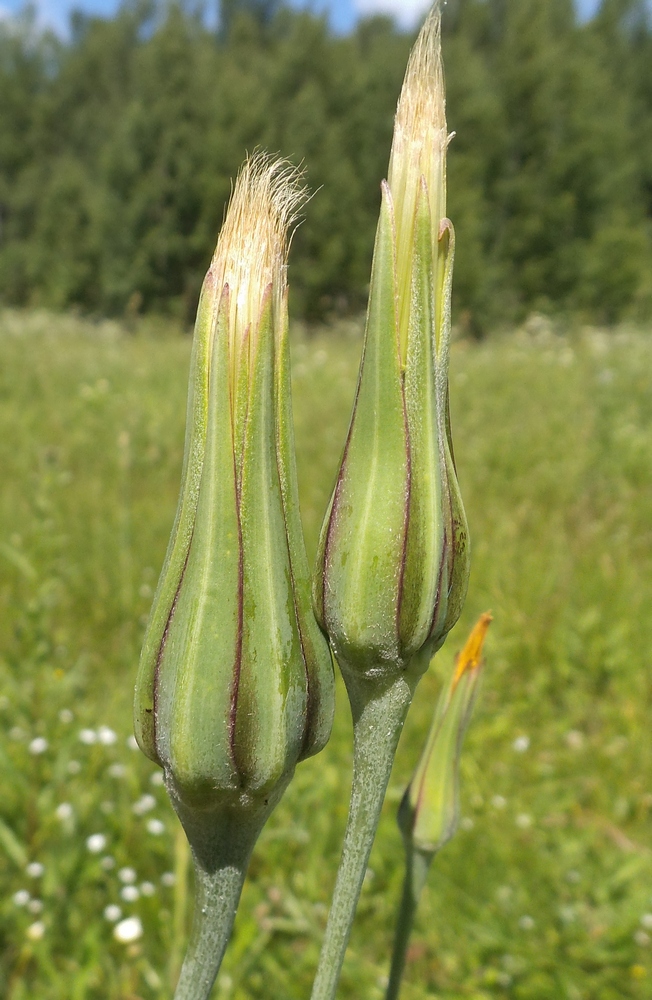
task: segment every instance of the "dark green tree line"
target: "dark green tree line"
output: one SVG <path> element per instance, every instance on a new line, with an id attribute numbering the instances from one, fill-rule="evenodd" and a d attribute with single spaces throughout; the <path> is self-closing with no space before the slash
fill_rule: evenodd
<path id="1" fill-rule="evenodd" d="M 295 309 L 310 316 L 364 305 L 379 199 L 379 182 L 386 173 L 394 110 L 411 41 L 383 17 L 366 20 L 348 37 L 333 36 L 323 18 L 290 10 L 277 0 L 224 0 L 216 31 L 208 29 L 199 11 L 179 3 L 161 6 L 150 0 L 129 0 L 110 21 L 74 15 L 68 42 L 39 32 L 30 16 L 0 25 L 0 300 L 118 314 L 126 310 L 169 309 L 191 316 L 234 175 L 246 151 L 261 145 L 304 164 L 313 196 L 296 236 L 291 261 Z M 450 129 L 449 205 L 458 233 L 456 284 L 458 314 L 476 330 L 511 321 L 532 309 L 561 310 L 605 321 L 647 312 L 652 295 L 650 233 L 652 206 L 652 34 L 644 0 L 605 0 L 592 23 L 578 24 L 571 0 L 449 0 L 445 15 L 445 51 Z"/>

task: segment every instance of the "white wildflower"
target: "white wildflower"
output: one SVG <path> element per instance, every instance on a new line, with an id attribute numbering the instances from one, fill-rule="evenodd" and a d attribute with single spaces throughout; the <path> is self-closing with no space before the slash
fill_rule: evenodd
<path id="1" fill-rule="evenodd" d="M 142 923 L 138 917 L 130 917 L 123 920 L 115 926 L 113 934 L 116 939 L 122 943 L 130 943 L 139 939 L 143 933 Z"/>
<path id="2" fill-rule="evenodd" d="M 96 854 L 101 852 L 106 847 L 107 839 L 105 835 L 101 833 L 95 833 L 87 838 L 86 842 L 86 846 L 89 852 Z"/>
<path id="3" fill-rule="evenodd" d="M 150 794 L 143 794 L 141 798 L 132 805 L 132 811 L 137 815 L 143 815 L 148 812 L 156 806 L 156 799 Z"/>
<path id="4" fill-rule="evenodd" d="M 45 931 L 45 924 L 41 921 L 36 921 L 29 926 L 26 931 L 26 936 L 33 941 L 39 941 L 44 937 Z"/>

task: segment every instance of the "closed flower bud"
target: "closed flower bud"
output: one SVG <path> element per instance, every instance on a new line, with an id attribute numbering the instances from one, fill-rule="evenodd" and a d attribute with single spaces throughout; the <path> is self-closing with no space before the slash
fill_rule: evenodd
<path id="1" fill-rule="evenodd" d="M 440 38 L 440 14 L 437 6 L 428 18 L 411 56 L 397 111 L 388 182 L 383 184 L 381 212 L 376 239 L 364 348 L 351 424 L 330 506 L 322 531 L 313 597 L 316 614 L 329 638 L 344 674 L 394 677 L 409 666 L 421 673 L 460 614 L 467 587 L 469 559 L 467 526 L 455 471 L 450 430 L 448 384 L 454 231 L 445 215 L 447 134 Z"/>
<path id="2" fill-rule="evenodd" d="M 482 648 L 492 616 L 485 612 L 478 620 L 457 660 L 456 668 L 449 684 L 442 693 L 437 706 L 424 750 L 412 780 L 405 793 L 399 812 L 399 825 L 410 847 L 427 855 L 432 855 L 442 848 L 456 831 L 459 820 L 459 764 L 463 738 L 470 719 L 482 669 Z"/>
<path id="3" fill-rule="evenodd" d="M 144 753 L 164 768 L 167 785 L 182 818 L 194 810 L 220 809 L 269 813 L 290 779 L 297 762 L 321 749 L 329 737 L 333 711 L 333 678 L 329 650 L 311 612 L 309 575 L 298 506 L 290 392 L 286 266 L 288 229 L 303 195 L 292 169 L 258 155 L 246 162 L 239 176 L 200 299 L 192 356 L 183 477 L 177 516 L 146 633 L 136 688 L 134 731 Z"/>

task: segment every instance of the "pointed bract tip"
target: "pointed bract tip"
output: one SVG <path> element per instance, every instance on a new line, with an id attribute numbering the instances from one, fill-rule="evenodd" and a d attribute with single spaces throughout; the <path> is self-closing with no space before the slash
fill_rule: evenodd
<path id="1" fill-rule="evenodd" d="M 404 125 L 412 119 L 425 118 L 434 125 L 442 129 L 446 128 L 443 66 L 441 55 L 441 8 L 439 3 L 435 3 L 428 15 L 410 55 L 397 110 L 397 121 Z"/>
<path id="2" fill-rule="evenodd" d="M 461 652 L 457 658 L 456 667 L 452 683 L 453 691 L 464 674 L 476 670 L 480 667 L 483 647 L 488 629 L 493 619 L 490 612 L 481 614 L 470 634 Z"/>
<path id="3" fill-rule="evenodd" d="M 392 161 L 401 154 L 406 143 L 429 146 L 434 145 L 437 152 L 444 152 L 448 141 L 446 117 L 444 75 L 441 48 L 441 9 L 439 3 L 435 3 L 428 15 L 410 55 L 396 114 L 394 140 L 392 150 Z M 422 151 L 427 155 L 431 151 L 426 148 Z"/>

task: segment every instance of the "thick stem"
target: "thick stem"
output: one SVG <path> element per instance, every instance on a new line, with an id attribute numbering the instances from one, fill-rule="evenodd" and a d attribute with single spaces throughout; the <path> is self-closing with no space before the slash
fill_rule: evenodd
<path id="1" fill-rule="evenodd" d="M 428 871 L 433 855 L 419 850 L 406 843 L 406 868 L 402 898 L 398 914 L 390 975 L 385 1000 L 398 1000 L 415 913 L 421 893 L 426 881 Z"/>
<path id="2" fill-rule="evenodd" d="M 197 814 L 191 815 L 176 801 L 176 806 L 192 847 L 195 876 L 195 907 L 191 937 L 173 1000 L 208 1000 L 222 961 L 231 933 L 250 857 L 262 825 L 260 816 L 245 821 L 238 813 Z"/>
<path id="3" fill-rule="evenodd" d="M 340 973 L 380 814 L 399 738 L 411 699 L 416 679 L 403 673 L 399 678 L 383 683 L 376 679 L 372 681 L 345 675 L 353 715 L 354 731 L 354 765 L 350 807 L 342 854 L 331 907 L 312 993 L 312 1000 L 334 1000 Z"/>

